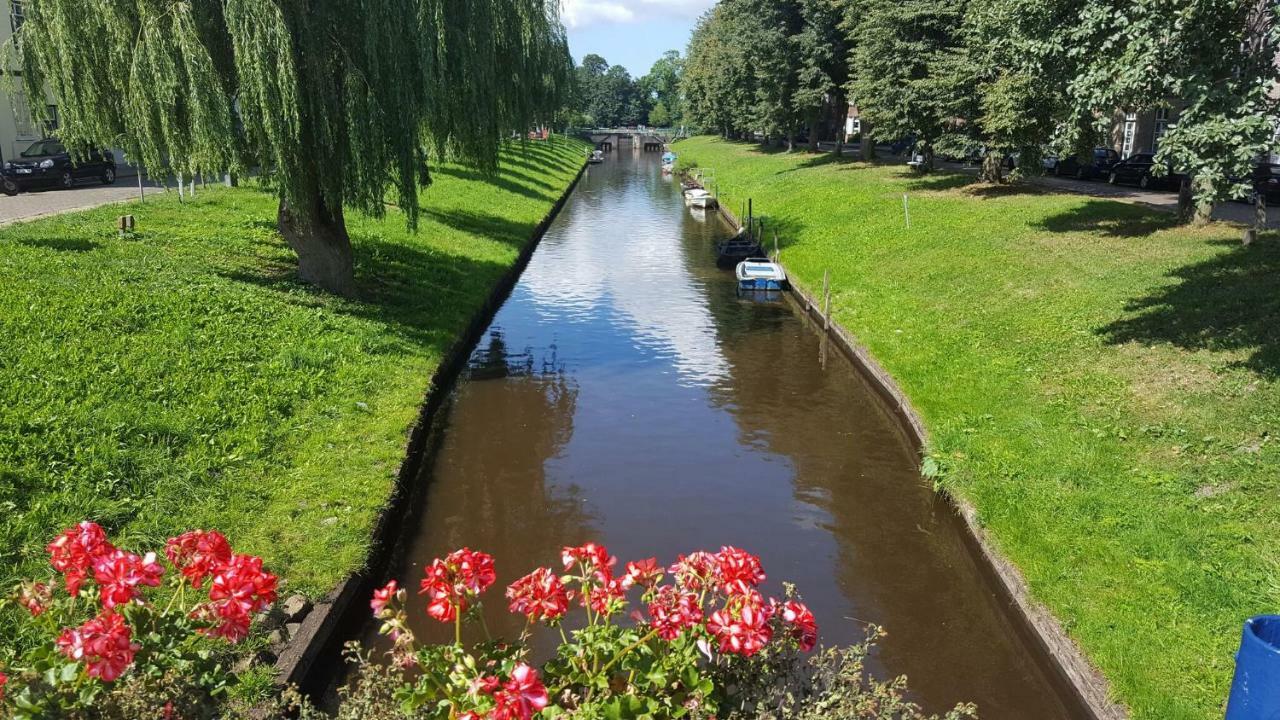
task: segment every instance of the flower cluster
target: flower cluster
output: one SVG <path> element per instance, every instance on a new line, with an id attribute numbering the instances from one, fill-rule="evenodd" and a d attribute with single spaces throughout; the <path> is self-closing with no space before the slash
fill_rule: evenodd
<path id="1" fill-rule="evenodd" d="M 460 720 L 529 720 L 549 704 L 549 696 L 537 670 L 526 664 L 516 664 L 505 684 L 497 676 L 483 676 L 472 683 L 473 693 L 478 696 L 486 696 L 492 701 L 492 709 L 483 715 L 473 709 L 459 715 Z"/>
<path id="2" fill-rule="evenodd" d="M 175 600 L 185 599 L 184 586 L 199 588 L 211 578 L 208 599 L 195 605 L 194 610 L 172 602 L 162 611 L 150 606 L 144 590 L 161 586 L 167 574 L 156 553 L 137 554 L 114 547 L 102 527 L 86 520 L 60 534 L 47 547 L 52 568 L 60 574 L 67 593 L 60 598 L 53 583 L 26 582 L 15 593 L 16 602 L 35 618 L 50 613 L 52 627 L 64 626 L 54 642 L 56 649 L 74 663 L 83 664 L 85 675 L 108 683 L 118 679 L 133 663 L 141 645 L 137 640 L 151 638 L 153 630 L 143 631 L 137 639 L 126 617 L 126 608 L 142 605 L 150 607 L 149 617 L 174 617 L 182 633 L 198 632 L 236 642 L 247 636 L 252 615 L 268 608 L 276 599 L 277 577 L 263 570 L 261 558 L 234 554 L 225 537 L 216 531 L 195 530 L 167 541 L 164 553 L 174 570 Z M 210 624 L 204 627 L 194 627 L 189 619 Z M 89 597 L 89 605 L 72 598 Z M 86 619 L 85 609 L 97 614 Z"/>
<path id="3" fill-rule="evenodd" d="M 509 609 L 512 613 L 526 616 L 530 622 L 553 622 L 558 620 L 568 611 L 570 602 L 569 594 L 560 578 L 548 568 L 539 568 L 518 580 L 507 588 L 506 595 L 509 601 Z"/>
<path id="4" fill-rule="evenodd" d="M 95 523 L 85 521 L 61 534 L 47 546 L 52 566 L 63 575 L 68 593 L 72 596 L 78 596 L 81 587 L 92 569 L 94 560 L 100 556 L 114 551 L 114 547 L 109 543 L 102 528 Z"/>
<path id="5" fill-rule="evenodd" d="M 58 649 L 69 658 L 78 662 L 85 662 L 88 676 L 98 678 L 106 682 L 114 682 L 133 662 L 134 656 L 141 646 L 132 641 L 132 633 L 123 616 L 109 609 L 77 628 L 64 630 L 56 642 Z"/>
<path id="6" fill-rule="evenodd" d="M 425 576 L 420 585 L 420 594 L 428 596 L 427 615 L 442 622 L 454 622 L 465 613 L 478 595 L 483 592 L 497 580 L 492 556 L 463 548 L 452 553 L 442 560 L 438 558 L 424 570 Z"/>
<path id="7" fill-rule="evenodd" d="M 193 530 L 170 539 L 166 544 L 165 553 L 171 564 L 195 587 L 200 587 L 206 578 L 215 575 L 222 566 L 231 561 L 232 553 L 231 546 L 223 534 L 217 531 Z"/>
<path id="8" fill-rule="evenodd" d="M 273 574 L 263 571 L 261 558 L 234 553 L 228 561 L 215 571 L 209 593 L 210 602 L 194 610 L 195 616 L 217 621 L 217 625 L 206 630 L 207 635 L 224 638 L 231 642 L 238 642 L 248 636 L 252 615 L 267 609 L 276 601 L 278 580 Z"/>
<path id="9" fill-rule="evenodd" d="M 492 556 L 464 548 L 427 565 L 420 593 L 427 596 L 427 615 L 439 621 L 455 623 L 455 643 L 432 652 L 416 652 L 405 612 L 392 604 L 405 599 L 395 580 L 375 592 L 369 605 L 395 646 L 389 653 L 397 666 L 415 669 L 432 680 L 404 688 L 411 705 L 450 707 L 450 716 L 465 720 L 528 720 L 548 706 L 552 697 L 574 709 L 595 691 L 608 693 L 621 686 L 637 694 L 635 667 L 627 656 L 645 646 L 649 655 L 676 654 L 696 673 L 700 655 L 689 653 L 694 643 L 716 667 L 724 664 L 711 655 L 751 657 L 781 637 L 807 653 L 816 646 L 818 631 L 813 613 L 800 601 L 766 599 L 758 588 L 767 579 L 759 557 L 729 545 L 714 553 L 701 551 L 681 556 L 668 568 L 651 558 L 626 563 L 622 575 L 614 575 L 618 561 L 604 546 L 591 543 L 562 549 L 562 574 L 542 566 L 506 586 L 507 609 L 533 623 L 558 626 L 576 601 L 585 609 L 586 629 L 572 631 L 574 642 L 561 632 L 565 644 L 556 661 L 543 669 L 561 683 L 550 695 L 537 670 L 519 661 L 529 650 L 498 643 L 475 646 L 488 654 L 477 660 L 461 642 L 462 615 L 478 607 L 481 594 L 497 579 Z M 630 614 L 635 624 L 628 627 L 614 622 L 627 605 L 629 592 L 639 589 L 643 608 Z M 500 679 L 499 667 L 510 669 L 507 680 Z"/>

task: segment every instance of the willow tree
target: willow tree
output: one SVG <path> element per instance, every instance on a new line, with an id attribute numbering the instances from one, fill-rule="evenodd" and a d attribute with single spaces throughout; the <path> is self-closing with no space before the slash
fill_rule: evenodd
<path id="1" fill-rule="evenodd" d="M 258 166 L 272 175 L 280 196 L 278 226 L 298 256 L 300 278 L 342 295 L 354 292 L 352 247 L 344 225 L 344 207 L 379 216 L 391 196 L 412 228 L 418 222 L 418 189 L 429 181 L 428 159 L 447 157 L 493 170 L 503 136 L 552 116 L 564 100 L 572 69 L 556 0 L 26 0 L 26 21 L 14 38 L 28 97 L 52 95 L 58 105 L 61 139 L 73 149 L 118 145 L 149 167 L 188 173 Z"/>

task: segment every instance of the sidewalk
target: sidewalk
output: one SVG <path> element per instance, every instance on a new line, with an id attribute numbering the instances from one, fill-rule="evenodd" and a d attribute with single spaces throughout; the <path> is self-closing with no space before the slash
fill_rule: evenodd
<path id="1" fill-rule="evenodd" d="M 139 189 L 136 177 L 118 178 L 114 185 L 86 184 L 67 190 L 55 189 L 25 192 L 13 197 L 0 195 L 0 226 L 22 221 L 79 210 L 89 209 L 103 205 L 130 201 L 139 199 Z M 162 192 L 164 188 L 149 180 L 145 185 L 145 195 Z"/>

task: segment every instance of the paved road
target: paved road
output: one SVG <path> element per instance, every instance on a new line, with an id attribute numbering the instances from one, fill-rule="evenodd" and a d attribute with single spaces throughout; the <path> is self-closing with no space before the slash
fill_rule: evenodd
<path id="1" fill-rule="evenodd" d="M 87 209 L 107 204 L 136 200 L 139 195 L 136 177 L 120 178 L 114 185 L 86 184 L 67 190 L 47 190 L 23 193 L 12 197 L 0 195 L 0 225 L 5 225 L 18 221 L 29 220 L 70 211 Z M 146 193 L 160 192 L 159 186 L 149 183 Z"/>
<path id="2" fill-rule="evenodd" d="M 1033 178 L 1030 182 L 1055 190 L 1145 205 L 1161 211 L 1173 213 L 1177 211 L 1177 193 L 1172 191 L 1146 190 L 1125 186 L 1114 186 L 1102 181 L 1092 181 L 1048 176 Z M 1253 206 L 1245 203 L 1229 202 L 1218 204 L 1213 213 L 1214 219 L 1248 225 L 1253 225 Z M 978 170 L 977 166 L 938 161 L 940 169 L 976 174 Z M 1280 228 L 1280 207 L 1268 208 L 1267 228 Z M 856 146 L 846 146 L 843 155 L 856 156 L 861 150 Z M 884 159 L 893 157 L 886 148 L 879 148 L 879 157 Z M 821 149 L 834 150 L 833 144 L 818 143 Z"/>

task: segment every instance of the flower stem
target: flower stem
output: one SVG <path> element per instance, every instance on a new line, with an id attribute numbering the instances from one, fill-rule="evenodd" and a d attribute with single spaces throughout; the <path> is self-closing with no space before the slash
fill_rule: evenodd
<path id="1" fill-rule="evenodd" d="M 462 613 L 460 608 L 455 608 L 455 644 L 461 647 L 461 627 Z"/>
<path id="2" fill-rule="evenodd" d="M 608 670 L 626 655 L 640 646 L 646 643 L 657 635 L 657 630 L 653 630 L 635 642 L 613 658 L 600 670 L 600 674 L 606 674 Z"/>

